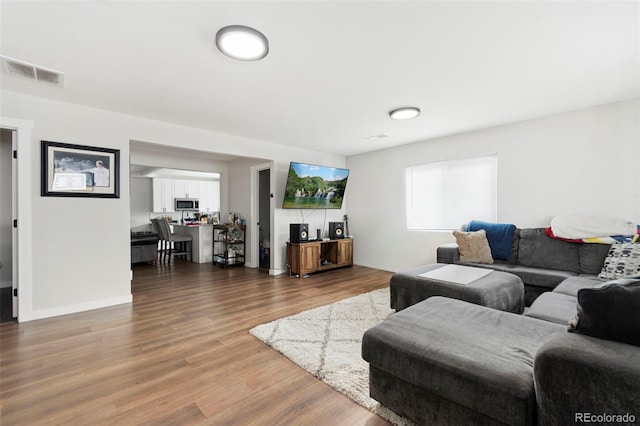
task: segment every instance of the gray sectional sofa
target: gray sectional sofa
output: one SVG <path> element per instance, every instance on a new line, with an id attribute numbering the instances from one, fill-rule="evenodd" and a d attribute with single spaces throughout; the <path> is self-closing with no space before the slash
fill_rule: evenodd
<path id="1" fill-rule="evenodd" d="M 603 304 L 610 309 L 597 310 L 603 303 L 592 303 L 582 314 L 587 326 L 569 332 L 567 324 L 577 314 L 578 296 L 606 293 L 600 286 L 612 288 L 619 286 L 588 278 L 573 277 L 559 285 L 552 293 L 555 298 L 538 298 L 524 316 L 446 297 L 434 296 L 398 312 L 364 333 L 361 353 L 370 366 L 370 395 L 383 405 L 418 424 L 433 425 L 560 425 L 583 423 L 584 418 L 602 419 L 594 416 L 622 416 L 595 423 L 640 423 L 640 285 L 640 279 L 635 280 L 633 293 L 619 295 Z M 594 332 L 594 318 L 605 327 Z"/>
<path id="2" fill-rule="evenodd" d="M 454 263 L 491 269 L 511 273 L 520 277 L 525 285 L 525 304 L 528 306 L 541 294 L 552 290 L 563 281 L 570 277 L 583 277 L 596 278 L 602 268 L 610 246 L 606 244 L 578 244 L 551 238 L 545 234 L 545 228 L 524 228 L 515 230 L 511 248 L 511 257 L 507 260 L 495 260 L 493 264 L 485 264 L 461 262 L 457 244 L 453 243 L 442 245 L 437 248 L 437 263 Z"/>
<path id="3" fill-rule="evenodd" d="M 607 281 L 597 278 L 610 246 L 599 244 L 576 244 L 550 238 L 540 229 L 516 229 L 509 260 L 488 264 L 461 263 L 468 266 L 487 268 L 517 275 L 523 281 L 530 305 L 523 314 L 488 307 L 480 300 L 458 300 L 447 294 L 428 294 L 426 299 L 406 296 L 397 302 L 402 309 L 365 333 L 362 344 L 362 356 L 370 365 L 370 396 L 400 415 L 424 425 L 561 425 L 587 423 L 606 424 L 640 424 L 640 276 L 625 280 Z M 438 263 L 460 263 L 456 244 L 438 247 Z M 408 307 L 402 301 L 412 300 Z M 408 292 L 415 287 L 405 286 Z"/>

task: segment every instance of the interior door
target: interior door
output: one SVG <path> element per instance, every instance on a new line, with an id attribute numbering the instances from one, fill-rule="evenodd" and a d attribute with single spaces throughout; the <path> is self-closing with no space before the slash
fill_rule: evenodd
<path id="1" fill-rule="evenodd" d="M 17 227 L 12 225 L 12 305 L 12 316 L 17 319 L 18 313 L 18 304 L 17 271 Z M 12 189 L 11 193 L 12 207 L 12 218 L 17 218 L 17 169 L 16 165 L 17 163 L 17 156 L 12 156 L 11 166 L 12 170 Z M 12 152 L 17 153 L 17 134 L 14 129 L 11 133 Z"/>
<path id="2" fill-rule="evenodd" d="M 0 144 L 0 181 L 1 185 L 0 192 L 0 284 L 1 289 L 0 304 L 1 321 L 7 321 L 17 317 L 18 308 L 17 303 L 17 232 L 14 220 L 17 216 L 16 201 L 17 170 L 16 165 L 17 161 L 13 154 L 17 149 L 17 132 L 11 129 L 1 128 L 0 133 L 1 137 Z"/>
<path id="3" fill-rule="evenodd" d="M 271 198 L 270 193 L 270 169 L 266 169 L 258 171 L 258 223 L 259 235 L 258 242 L 259 264 L 259 269 L 270 269 L 270 249 L 271 231 L 270 202 Z"/>

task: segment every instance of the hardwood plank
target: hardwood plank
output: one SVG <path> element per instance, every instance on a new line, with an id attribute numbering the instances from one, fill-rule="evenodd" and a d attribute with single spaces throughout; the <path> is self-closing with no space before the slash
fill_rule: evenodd
<path id="1" fill-rule="evenodd" d="M 94 424 L 309 424 L 382 425 L 386 422 L 334 390 L 249 334 L 248 330 L 259 324 L 380 288 L 388 288 L 391 273 L 358 266 L 316 274 L 301 280 L 284 276 L 273 277 L 254 269 L 244 268 L 223 269 L 209 264 L 198 264 L 177 260 L 170 265 L 134 265 L 133 303 L 21 324 L 13 322 L 0 324 L 0 423 L 4 425 L 53 423 Z"/>

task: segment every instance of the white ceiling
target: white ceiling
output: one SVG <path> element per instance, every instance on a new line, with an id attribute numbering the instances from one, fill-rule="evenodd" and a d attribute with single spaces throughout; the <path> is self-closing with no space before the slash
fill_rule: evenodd
<path id="1" fill-rule="evenodd" d="M 539 1 L 535 2 L 441 1 L 301 1 L 297 2 L 85 1 L 14 2 L 1 0 L 1 54 L 65 73 L 65 85 L 62 89 L 2 74 L 0 85 L 4 89 L 255 139 L 348 155 L 631 98 L 639 97 L 639 3 L 635 1 Z M 252 63 L 233 61 L 214 49 L 214 35 L 221 27 L 233 24 L 249 25 L 263 32 L 270 41 L 270 53 L 264 60 Z M 411 104 L 423 109 L 420 118 L 403 122 L 390 120 L 386 114 L 391 108 Z M 381 133 L 389 136 L 378 140 L 366 139 Z"/>

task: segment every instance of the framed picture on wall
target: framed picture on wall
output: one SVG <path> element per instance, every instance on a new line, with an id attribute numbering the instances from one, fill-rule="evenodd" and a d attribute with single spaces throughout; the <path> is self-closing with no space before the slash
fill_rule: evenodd
<path id="1" fill-rule="evenodd" d="M 120 150 L 46 141 L 41 141 L 41 196 L 119 198 L 119 188 Z"/>

